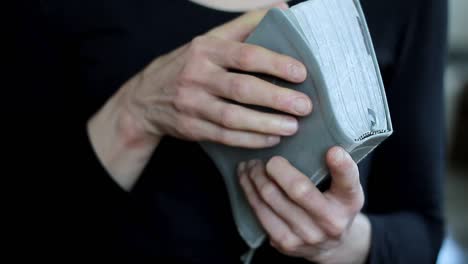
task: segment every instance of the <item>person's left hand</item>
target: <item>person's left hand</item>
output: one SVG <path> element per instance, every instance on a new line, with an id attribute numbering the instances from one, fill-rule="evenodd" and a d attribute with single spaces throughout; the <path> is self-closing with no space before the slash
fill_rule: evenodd
<path id="1" fill-rule="evenodd" d="M 332 179 L 331 188 L 323 193 L 319 191 L 309 178 L 297 170 L 285 159 L 281 157 L 272 157 L 265 166 L 261 161 L 255 160 L 240 163 L 238 167 L 238 173 L 241 185 L 252 208 L 269 237 L 271 245 L 286 255 L 304 258 L 311 261 L 323 263 L 357 263 L 364 262 L 369 249 L 370 225 L 368 220 L 364 215 L 359 214 L 364 202 L 364 196 L 359 177 L 359 172 L 356 164 L 348 153 L 339 147 L 333 147 L 328 151 L 326 159 Z"/>

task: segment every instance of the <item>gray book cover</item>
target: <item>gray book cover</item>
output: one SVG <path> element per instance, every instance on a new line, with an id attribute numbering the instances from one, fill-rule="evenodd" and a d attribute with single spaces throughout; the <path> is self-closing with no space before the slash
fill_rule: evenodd
<path id="1" fill-rule="evenodd" d="M 236 169 L 240 162 L 252 159 L 260 159 L 266 161 L 277 154 L 284 157 L 317 184 L 327 177 L 328 172 L 325 162 L 325 152 L 333 146 L 339 145 L 348 151 L 357 163 L 361 160 L 392 133 L 392 126 L 383 85 L 368 29 L 358 0 L 311 0 L 287 10 L 275 9 L 270 10 L 255 30 L 246 41 L 295 58 L 307 65 L 308 78 L 302 84 L 293 84 L 273 78 L 261 77 L 279 85 L 303 92 L 311 98 L 314 107 L 311 115 L 299 119 L 299 130 L 294 136 L 283 137 L 281 143 L 274 147 L 256 150 L 231 147 L 209 142 L 202 142 L 201 145 L 212 159 L 221 173 L 227 188 L 234 218 L 240 235 L 251 248 L 257 248 L 265 238 L 265 234 L 249 205 L 239 184 Z M 358 96 L 369 96 L 370 91 L 374 96 L 370 103 L 355 103 L 352 111 L 348 111 L 346 117 L 342 114 L 348 103 L 339 103 L 336 99 L 337 94 L 345 95 L 363 93 Z M 353 71 L 353 81 L 342 81 L 366 86 L 364 91 L 353 91 L 351 86 L 342 90 L 333 82 L 334 78 L 344 80 L 342 74 Z M 346 62 L 339 50 L 353 46 L 356 58 L 367 57 L 369 64 L 361 63 L 361 67 Z M 324 29 L 328 28 L 339 33 L 336 37 L 346 40 L 337 44 L 337 40 L 329 39 L 336 45 L 325 45 L 318 42 L 323 40 L 316 32 L 323 31 L 324 37 L 331 34 Z M 345 120 L 357 120 L 367 117 L 354 132 L 348 127 L 354 123 Z M 339 62 L 342 69 L 330 71 L 327 66 Z M 335 19 L 338 14 L 350 20 L 339 22 Z M 352 38 L 347 35 L 358 32 Z M 323 14 L 325 9 L 329 14 Z M 316 16 L 312 12 L 319 12 Z M 349 21 L 355 21 L 351 25 Z"/>

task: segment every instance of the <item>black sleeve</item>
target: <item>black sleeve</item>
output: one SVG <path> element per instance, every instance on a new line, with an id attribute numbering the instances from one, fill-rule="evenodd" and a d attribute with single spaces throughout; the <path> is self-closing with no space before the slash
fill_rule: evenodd
<path id="1" fill-rule="evenodd" d="M 408 3 L 408 8 L 414 8 L 402 38 L 397 62 L 386 85 L 387 96 L 395 132 L 375 153 L 368 182 L 368 193 L 366 211 L 372 226 L 372 242 L 369 263 L 434 263 L 443 238 L 442 193 L 442 178 L 444 167 L 444 135 L 443 76 L 446 53 L 447 5 L 446 0 L 431 0 Z"/>
<path id="2" fill-rule="evenodd" d="M 7 205 L 2 214 L 7 228 L 8 254 L 12 254 L 16 259 L 28 258 L 54 260 L 86 258 L 96 253 L 100 256 L 105 256 L 112 247 L 111 243 L 115 240 L 117 226 L 130 214 L 132 199 L 110 177 L 95 156 L 86 132 L 86 122 L 92 112 L 98 110 L 78 92 L 79 81 L 75 83 L 73 61 L 59 33 L 49 26 L 47 20 L 42 11 L 41 1 L 18 1 L 6 11 L 9 15 L 6 62 L 8 70 L 3 79 L 2 100 L 2 151 L 5 155 L 2 164 L 2 195 Z"/>

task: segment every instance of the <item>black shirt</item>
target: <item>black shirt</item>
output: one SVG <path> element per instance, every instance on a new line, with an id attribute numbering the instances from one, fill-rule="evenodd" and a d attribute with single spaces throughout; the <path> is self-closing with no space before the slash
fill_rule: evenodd
<path id="1" fill-rule="evenodd" d="M 51 259 L 116 259 L 129 262 L 178 263 L 239 263 L 239 257 L 247 248 L 237 233 L 222 179 L 209 158 L 197 144 L 167 137 L 162 141 L 132 192 L 127 194 L 115 184 L 96 158 L 86 135 L 86 122 L 123 83 L 158 56 L 170 51 L 212 28 L 239 15 L 209 9 L 183 0 L 104 0 L 34 1 L 20 0 L 5 9 L 9 13 L 7 27 L 12 37 L 7 41 L 6 64 L 10 70 L 5 77 L 3 93 L 5 146 L 3 150 L 8 156 L 4 165 L 8 228 L 11 234 L 10 244 L 17 257 L 29 257 Z M 381 1 L 363 0 L 362 4 L 370 29 L 384 81 L 395 133 L 359 166 L 366 197 L 365 212 L 372 224 L 372 244 L 369 263 L 434 263 L 443 235 L 443 221 L 441 203 L 441 185 L 443 166 L 443 114 L 442 87 L 446 40 L 446 0 L 395 0 Z M 303 260 L 286 257 L 277 252 L 266 243 L 255 256 L 253 263 L 307 263 Z"/>

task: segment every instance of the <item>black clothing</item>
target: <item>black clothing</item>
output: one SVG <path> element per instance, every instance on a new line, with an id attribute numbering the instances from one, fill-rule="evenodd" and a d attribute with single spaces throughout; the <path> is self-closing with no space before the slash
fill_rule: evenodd
<path id="1" fill-rule="evenodd" d="M 101 258 L 132 262 L 175 263 L 239 263 L 239 256 L 248 249 L 237 233 L 221 177 L 210 160 L 197 144 L 167 137 L 162 141 L 132 192 L 127 194 L 115 184 L 99 163 L 88 140 L 85 127 L 87 121 L 123 83 L 158 56 L 170 51 L 212 28 L 239 15 L 208 9 L 184 0 L 102 0 L 36 1 L 19 0 L 5 10 L 12 17 L 6 25 L 13 37 L 7 41 L 6 64 L 9 68 L 3 100 L 5 153 L 8 157 L 4 166 L 8 226 L 12 234 L 10 245 L 22 252 L 16 256 L 54 259 Z M 365 212 L 372 222 L 372 245 L 369 263 L 434 263 L 443 235 L 443 221 L 441 203 L 443 159 L 443 118 L 442 85 L 446 43 L 446 0 L 386 1 L 362 0 L 362 6 L 366 15 L 384 80 L 395 133 L 359 166 L 366 197 Z M 278 253 L 266 243 L 255 256 L 253 263 L 307 263 L 303 260 L 286 257 Z"/>

